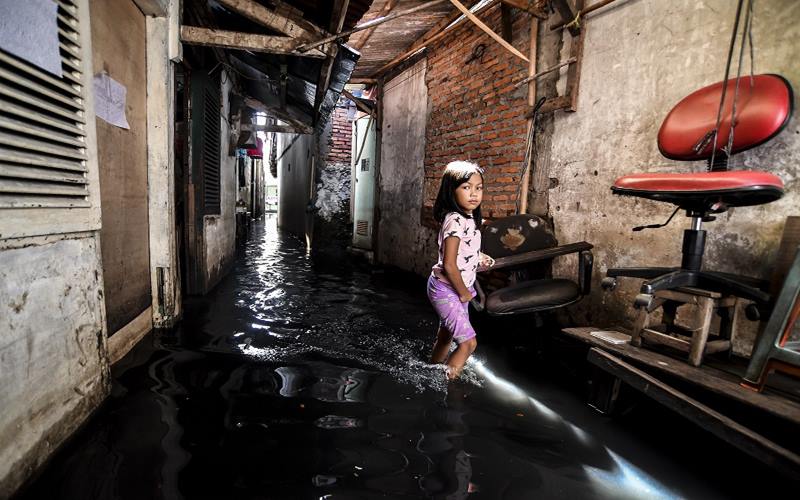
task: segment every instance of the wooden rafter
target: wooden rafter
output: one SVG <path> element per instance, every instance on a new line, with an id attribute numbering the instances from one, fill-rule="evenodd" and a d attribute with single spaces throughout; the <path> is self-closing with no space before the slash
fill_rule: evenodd
<path id="1" fill-rule="evenodd" d="M 446 28 L 463 15 L 459 10 L 454 8 L 448 16 L 444 18 L 408 47 L 405 51 L 394 58 L 374 73 L 372 76 L 376 77 L 384 73 L 397 65 L 429 44 L 441 39 L 447 33 Z M 494 4 L 488 3 L 474 13 L 479 14 Z M 478 0 L 471 1 L 473 7 L 480 1 Z"/>
<path id="2" fill-rule="evenodd" d="M 580 9 L 574 9 L 569 0 L 554 0 L 553 4 L 556 10 L 561 16 L 564 23 L 570 23 L 575 19 Z M 576 26 L 571 26 L 569 29 L 571 34 L 574 36 L 578 35 L 580 29 Z"/>
<path id="3" fill-rule="evenodd" d="M 377 28 L 377 26 L 373 26 L 365 31 L 360 39 L 355 43 L 349 45 L 356 50 L 361 51 L 366 44 L 369 39 Z M 387 15 L 395 8 L 399 1 L 400 0 L 388 0 L 377 16 L 378 19 Z"/>
<path id="4" fill-rule="evenodd" d="M 275 117 L 282 121 L 287 123 L 296 129 L 296 133 L 309 134 L 313 133 L 313 127 L 293 117 L 286 111 L 267 106 L 259 100 L 249 96 L 244 97 L 245 104 L 249 107 L 257 111 L 261 111 L 265 113 L 269 116 Z"/>
<path id="5" fill-rule="evenodd" d="M 309 133 L 303 129 L 299 129 L 295 126 L 287 125 L 265 124 L 266 125 L 250 124 L 242 125 L 241 130 L 246 131 L 274 132 L 281 133 L 292 133 L 296 134 Z"/>
<path id="6" fill-rule="evenodd" d="M 234 49 L 277 54 L 288 54 L 316 58 L 323 58 L 326 54 L 317 50 L 302 52 L 296 50 L 298 41 L 289 37 L 279 37 L 255 34 L 228 31 L 184 25 L 181 29 L 181 41 L 188 44 Z"/>
<path id="7" fill-rule="evenodd" d="M 547 19 L 547 13 L 542 10 L 532 7 L 528 1 L 529 0 L 499 0 L 504 4 L 518 9 L 528 13 L 540 19 Z"/>
<path id="8" fill-rule="evenodd" d="M 253 0 L 217 0 L 220 4 L 257 23 L 277 31 L 289 37 L 305 41 L 328 35 L 325 31 L 298 16 L 289 15 L 285 12 L 279 12 L 271 10 L 258 3 Z"/>
<path id="9" fill-rule="evenodd" d="M 506 41 L 480 20 L 462 4 L 457 0 L 448 0 L 483 31 L 513 54 L 529 63 L 529 59 L 515 48 L 510 43 Z"/>
<path id="10" fill-rule="evenodd" d="M 321 69 L 316 89 L 314 105 L 315 115 L 315 124 L 319 118 L 321 105 L 328 88 L 333 67 L 338 51 L 338 47 L 335 43 L 331 45 L 332 50 L 328 51 L 328 56 L 323 63 Z M 343 26 L 349 4 L 349 0 L 335 0 L 333 8 L 329 30 L 335 34 L 339 33 Z"/>
<path id="11" fill-rule="evenodd" d="M 366 114 L 370 115 L 374 115 L 374 110 L 371 109 L 354 96 L 347 90 L 343 90 L 342 94 L 349 99 L 355 103 L 356 107 Z"/>

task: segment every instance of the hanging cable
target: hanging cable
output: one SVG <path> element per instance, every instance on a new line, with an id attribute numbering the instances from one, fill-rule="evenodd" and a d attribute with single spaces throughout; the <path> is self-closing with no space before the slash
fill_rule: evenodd
<path id="1" fill-rule="evenodd" d="M 725 71 L 719 108 L 714 130 L 712 132 L 713 136 L 711 158 L 706 170 L 715 171 L 715 160 L 719 130 L 721 122 L 727 90 L 727 84 L 730 72 L 730 68 L 738 31 L 741 12 L 744 0 L 738 0 L 734 26 L 729 47 Z"/>
<path id="2" fill-rule="evenodd" d="M 736 80 L 731 115 L 730 130 L 727 143 L 725 150 L 727 157 L 729 158 L 733 155 L 734 132 L 736 124 L 736 111 L 738 99 L 740 81 L 743 62 L 745 43 L 750 28 L 752 7 L 752 0 L 748 0 L 748 7 L 745 16 L 739 53 L 739 57 Z M 751 86 L 752 84 L 752 73 L 751 75 Z"/>

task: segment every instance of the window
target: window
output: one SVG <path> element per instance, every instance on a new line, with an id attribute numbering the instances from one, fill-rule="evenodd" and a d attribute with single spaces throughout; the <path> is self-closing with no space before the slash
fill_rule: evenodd
<path id="1" fill-rule="evenodd" d="M 89 11 L 85 1 L 58 0 L 58 35 L 63 76 L 59 77 L 0 48 L 0 238 L 7 238 L 99 229 L 99 195 L 94 144 L 94 116 L 86 113 L 92 109 L 87 83 L 91 81 L 90 33 L 80 28 Z"/>

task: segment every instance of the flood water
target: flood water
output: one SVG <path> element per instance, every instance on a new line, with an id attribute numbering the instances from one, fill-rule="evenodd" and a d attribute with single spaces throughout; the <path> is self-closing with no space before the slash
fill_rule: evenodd
<path id="1" fill-rule="evenodd" d="M 658 425 L 635 425 L 603 417 L 584 405 L 583 395 L 558 382 L 560 374 L 528 370 L 524 359 L 512 362 L 501 338 L 487 344 L 480 339 L 503 335 L 485 324 L 479 335 L 479 346 L 461 381 L 447 384 L 442 370 L 426 363 L 437 325 L 426 298 L 423 279 L 336 257 L 307 254 L 304 242 L 278 232 L 273 218 L 255 227 L 231 274 L 207 297 L 186 301 L 184 322 L 172 332 L 153 332 L 113 369 L 113 394 L 81 431 L 64 448 L 21 497 L 56 499 L 335 499 L 408 498 L 555 499 L 728 498 L 740 494 L 750 462 L 735 469 L 741 458 L 733 449 L 687 425 L 666 431 Z M 708 474 L 722 463 L 728 472 Z"/>

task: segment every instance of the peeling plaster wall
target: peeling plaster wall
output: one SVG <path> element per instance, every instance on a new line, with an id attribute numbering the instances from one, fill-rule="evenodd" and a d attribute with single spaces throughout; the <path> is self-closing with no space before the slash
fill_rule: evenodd
<path id="1" fill-rule="evenodd" d="M 311 230 L 307 226 L 308 222 L 307 211 L 309 200 L 312 164 L 312 157 L 316 157 L 318 149 L 316 135 L 312 134 L 298 136 L 294 134 L 278 134 L 278 154 L 285 152 L 278 162 L 280 192 L 278 216 L 278 223 L 279 227 L 301 238 L 305 238 L 306 232 Z"/>
<path id="2" fill-rule="evenodd" d="M 48 458 L 100 403 L 110 389 L 103 312 L 103 288 L 98 234 L 62 239 L 56 236 L 19 244 L 16 248 L 0 247 L 0 498 L 8 498 L 19 485 Z"/>
<path id="3" fill-rule="evenodd" d="M 736 4 L 727 0 L 656 2 L 634 0 L 620 3 L 588 17 L 577 113 L 556 112 L 550 146 L 538 150 L 537 165 L 550 160 L 550 176 L 558 179 L 560 184 L 549 192 L 549 204 L 559 242 L 564 243 L 585 239 L 595 245 L 595 266 L 592 296 L 573 309 L 573 322 L 603 325 L 632 322 L 632 302 L 641 281 L 622 278 L 615 293 L 601 292 L 599 282 L 608 267 L 680 265 L 682 232 L 689 224 L 687 217 L 678 217 L 666 228 L 633 233 L 631 226 L 664 222 L 673 209 L 671 205 L 612 195 L 609 188 L 618 176 L 638 172 L 677 172 L 704 171 L 705 164 L 668 161 L 658 153 L 656 138 L 661 122 L 673 105 L 697 88 L 722 80 Z M 736 168 L 764 169 L 781 177 L 786 185 L 786 197 L 770 205 L 732 209 L 704 227 L 709 231 L 705 268 L 769 278 L 786 215 L 800 214 L 798 170 L 800 163 L 800 125 L 796 114 L 786 129 L 769 143 L 735 157 Z M 779 73 L 795 86 L 797 100 L 800 76 L 797 54 L 800 47 L 800 3 L 788 0 L 755 3 L 753 28 L 756 73 Z M 574 272 L 574 262 L 565 259 L 554 271 L 565 276 Z M 734 347 L 747 354 L 753 333 L 749 331 Z M 555 36 L 542 30 L 539 50 L 558 45 L 543 38 Z M 567 34 L 559 58 L 566 59 L 570 47 Z M 554 54 L 540 54 L 540 64 L 555 59 Z M 560 90 L 566 78 L 562 71 Z"/>
<path id="4" fill-rule="evenodd" d="M 221 88 L 222 106 L 220 119 L 221 123 L 220 132 L 221 136 L 220 167 L 220 215 L 204 216 L 204 233 L 206 256 L 206 264 L 208 289 L 212 289 L 228 271 L 233 262 L 235 254 L 235 207 L 237 192 L 237 173 L 235 156 L 228 156 L 228 139 L 230 135 L 230 127 L 228 123 L 223 117 L 229 116 L 230 104 L 229 93 L 232 86 L 232 81 L 230 75 L 223 75 Z"/>
<path id="5" fill-rule="evenodd" d="M 379 208 L 381 216 L 378 235 L 377 260 L 382 263 L 391 265 L 423 275 L 428 274 L 437 257 L 436 231 L 422 225 L 420 216 L 423 200 L 423 193 L 426 127 L 428 107 L 428 91 L 425 80 L 426 70 L 426 61 L 422 60 L 385 84 L 383 93 Z"/>

